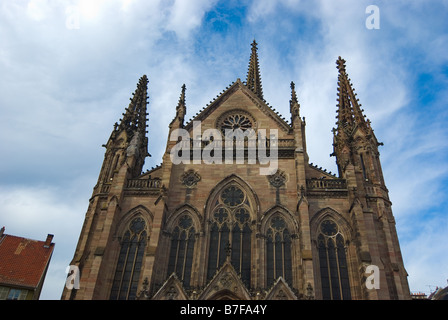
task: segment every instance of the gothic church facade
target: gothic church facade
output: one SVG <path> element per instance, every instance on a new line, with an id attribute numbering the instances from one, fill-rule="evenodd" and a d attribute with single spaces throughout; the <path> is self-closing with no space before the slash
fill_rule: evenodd
<path id="1" fill-rule="evenodd" d="M 186 108 L 185 85 L 181 91 L 175 117 L 169 125 L 169 136 L 161 165 L 142 174 L 145 158 L 149 155 L 147 133 L 148 79 L 143 75 L 121 120 L 116 124 L 106 145 L 104 161 L 91 198 L 72 263 L 79 271 L 79 289 L 64 288 L 61 299 L 243 299 L 247 300 L 266 299 L 409 299 L 410 295 L 391 206 L 380 163 L 377 140 L 370 124 L 363 114 L 346 71 L 345 60 L 337 59 L 338 81 L 337 123 L 334 129 L 334 153 L 339 173 L 335 175 L 310 164 L 307 152 L 304 119 L 300 115 L 300 107 L 293 82 L 291 83 L 290 122 L 284 119 L 264 100 L 259 68 L 257 44 L 253 41 L 246 81 L 236 80 L 190 121 L 185 123 Z M 199 135 L 212 128 L 224 133 L 225 129 L 262 131 L 267 129 L 268 135 L 262 144 L 255 144 L 255 154 L 276 147 L 275 159 L 270 155 L 278 169 L 267 174 L 259 173 L 269 165 L 258 160 L 250 162 L 248 156 L 253 149 L 243 140 L 241 155 L 236 152 L 233 140 L 222 149 L 222 162 L 217 155 L 218 149 L 213 149 L 215 163 L 208 163 L 195 159 L 195 151 L 206 152 L 217 140 L 193 137 L 196 123 L 200 123 Z M 378 274 L 374 289 L 369 283 L 367 267 L 376 265 Z M 173 150 L 180 145 L 191 147 L 182 149 L 182 163 L 173 162 Z M 176 131 L 188 133 L 189 138 L 169 139 Z M 231 164 L 225 162 L 224 151 L 232 151 Z M 278 135 L 274 141 L 268 133 L 275 128 Z"/>

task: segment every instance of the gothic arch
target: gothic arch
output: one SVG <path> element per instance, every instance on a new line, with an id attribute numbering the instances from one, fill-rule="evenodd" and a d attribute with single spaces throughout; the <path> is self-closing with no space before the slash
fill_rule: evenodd
<path id="1" fill-rule="evenodd" d="M 262 272 L 266 287 L 270 287 L 281 278 L 291 286 L 298 281 L 296 271 L 296 266 L 295 262 L 299 253 L 298 235 L 299 231 L 298 224 L 288 209 L 280 205 L 276 205 L 267 211 L 262 217 L 260 231 L 264 240 L 262 244 L 261 257 L 263 259 L 265 268 Z"/>
<path id="2" fill-rule="evenodd" d="M 344 235 L 345 241 L 351 241 L 353 234 L 353 230 L 349 222 L 343 217 L 341 213 L 329 207 L 326 207 L 316 212 L 310 220 L 310 227 L 311 235 L 312 239 L 316 239 L 319 231 L 319 227 L 322 222 L 327 219 L 333 220 L 339 227 Z"/>
<path id="3" fill-rule="evenodd" d="M 217 198 L 222 190 L 227 186 L 233 184 L 238 186 L 245 191 L 248 196 L 248 199 L 253 212 L 252 212 L 251 216 L 252 220 L 256 220 L 258 212 L 259 212 L 260 204 L 258 197 L 252 187 L 246 182 L 242 178 L 235 174 L 232 174 L 222 180 L 214 187 L 212 189 L 206 202 L 204 216 L 207 220 L 209 218 L 208 214 L 214 205 L 213 201 Z"/>
<path id="4" fill-rule="evenodd" d="M 246 285 L 250 287 L 253 251 L 255 250 L 255 236 L 256 232 L 255 221 L 257 221 L 259 202 L 252 188 L 244 181 L 239 177 L 233 174 L 224 179 L 213 188 L 206 203 L 204 216 L 206 223 L 204 230 L 204 258 L 208 260 L 204 271 L 205 277 L 209 280 L 224 263 L 229 255 L 231 256 L 232 265 L 240 276 Z"/>
<path id="5" fill-rule="evenodd" d="M 196 232 L 198 232 L 202 231 L 202 222 L 201 224 L 202 219 L 200 215 L 198 210 L 193 206 L 189 204 L 184 204 L 175 209 L 168 219 L 165 230 L 169 233 L 175 228 L 175 225 L 177 221 L 180 217 L 181 216 L 186 213 L 190 215 L 193 221 Z"/>
<path id="6" fill-rule="evenodd" d="M 315 286 L 321 289 L 317 291 L 316 299 L 344 300 L 351 299 L 353 295 L 351 291 L 351 284 L 354 280 L 353 273 L 355 269 L 351 258 L 353 255 L 354 249 L 351 242 L 353 231 L 348 221 L 339 213 L 331 208 L 327 207 L 317 212 L 310 221 L 310 225 L 313 248 L 313 260 L 317 262 L 314 266 L 314 272 L 317 276 Z"/>
<path id="7" fill-rule="evenodd" d="M 187 203 L 176 208 L 167 221 L 164 233 L 165 236 L 163 241 L 166 254 L 164 256 L 167 275 L 174 274 L 182 281 L 185 288 L 189 288 L 194 278 L 195 271 L 193 267 L 197 262 L 198 258 L 198 236 L 202 230 L 201 225 L 201 219 L 197 210 L 192 206 Z"/>
<path id="8" fill-rule="evenodd" d="M 133 300 L 137 298 L 137 289 L 140 282 L 142 266 L 143 266 L 148 246 L 150 225 L 148 223 L 148 215 L 144 215 L 140 208 L 132 211 L 121 220 L 118 226 L 118 241 L 115 245 L 117 249 L 113 260 L 115 264 L 115 269 L 111 286 L 109 299 L 113 300 Z"/>
<path id="9" fill-rule="evenodd" d="M 228 289 L 224 289 L 224 290 L 217 292 L 207 299 L 209 300 L 245 300 L 244 298 L 234 293 Z"/>
<path id="10" fill-rule="evenodd" d="M 135 217 L 140 216 L 145 220 L 148 236 L 149 237 L 152 229 L 153 213 L 143 205 L 138 205 L 130 210 L 125 214 L 121 218 L 118 222 L 115 232 L 115 237 L 121 238 L 126 229 L 128 225 Z"/>
<path id="11" fill-rule="evenodd" d="M 262 216 L 260 220 L 260 230 L 262 234 L 266 234 L 268 228 L 268 224 L 272 217 L 276 215 L 280 215 L 284 218 L 290 232 L 295 234 L 298 232 L 299 228 L 298 224 L 296 220 L 289 210 L 285 207 L 281 205 L 277 204 L 266 211 Z"/>

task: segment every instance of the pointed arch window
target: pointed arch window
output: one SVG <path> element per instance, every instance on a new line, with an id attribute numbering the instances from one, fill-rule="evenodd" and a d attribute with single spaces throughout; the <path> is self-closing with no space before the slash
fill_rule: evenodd
<path id="1" fill-rule="evenodd" d="M 292 275 L 291 234 L 287 228 L 285 220 L 279 215 L 275 215 L 270 221 L 266 236 L 267 281 L 268 286 L 273 285 L 274 281 L 280 277 L 283 277 L 287 283 L 292 284 Z"/>
<path id="2" fill-rule="evenodd" d="M 183 281 L 184 287 L 188 288 L 190 285 L 191 274 L 193 258 L 195 242 L 195 230 L 193 221 L 189 214 L 184 214 L 179 219 L 171 235 L 171 243 L 168 267 L 168 275 L 175 273 L 179 279 Z"/>
<path id="3" fill-rule="evenodd" d="M 146 224 L 144 219 L 140 217 L 137 217 L 130 222 L 121 240 L 121 246 L 110 297 L 111 300 L 134 300 L 136 297 L 138 284 L 145 250 L 147 241 L 147 237 Z"/>
<path id="4" fill-rule="evenodd" d="M 337 224 L 328 218 L 321 223 L 318 238 L 318 249 L 322 287 L 323 300 L 347 300 L 351 299 L 345 244 L 344 238 Z"/>
<path id="5" fill-rule="evenodd" d="M 250 212 L 251 208 L 246 194 L 242 189 L 235 185 L 231 185 L 223 190 L 215 202 L 214 207 L 211 212 L 211 217 L 208 268 L 207 275 L 208 279 L 212 278 L 215 273 L 224 263 L 230 253 L 231 262 L 236 271 L 246 285 L 250 285 L 251 245 L 251 235 L 252 231 L 250 225 Z"/>

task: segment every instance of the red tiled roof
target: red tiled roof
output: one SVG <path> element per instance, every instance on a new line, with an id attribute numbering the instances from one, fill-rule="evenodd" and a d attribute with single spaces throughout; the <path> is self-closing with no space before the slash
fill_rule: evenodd
<path id="1" fill-rule="evenodd" d="M 25 287 L 36 288 L 39 284 L 50 260 L 54 247 L 54 242 L 45 248 L 45 241 L 38 241 L 5 234 L 0 239 L 0 284 L 24 286 Z"/>

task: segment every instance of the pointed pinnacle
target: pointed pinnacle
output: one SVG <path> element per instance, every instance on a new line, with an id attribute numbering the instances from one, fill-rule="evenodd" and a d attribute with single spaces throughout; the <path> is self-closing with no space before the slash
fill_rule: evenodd
<path id="1" fill-rule="evenodd" d="M 181 104 L 184 105 L 185 105 L 185 98 L 186 86 L 184 83 L 181 88 L 181 95 L 179 99 L 178 108 Z"/>
<path id="2" fill-rule="evenodd" d="M 346 60 L 342 59 L 341 56 L 339 56 L 336 62 L 337 66 L 337 70 L 338 69 L 340 73 L 346 73 L 346 64 L 345 66 Z"/>
<path id="3" fill-rule="evenodd" d="M 291 103 L 298 103 L 298 101 L 295 89 L 295 85 L 293 81 L 292 80 L 290 85 L 291 89 Z"/>
<path id="4" fill-rule="evenodd" d="M 261 80 L 258 61 L 257 44 L 255 40 L 251 43 L 251 53 L 248 70 L 246 82 L 246 86 L 252 91 L 261 99 L 263 100 L 263 96 Z"/>

